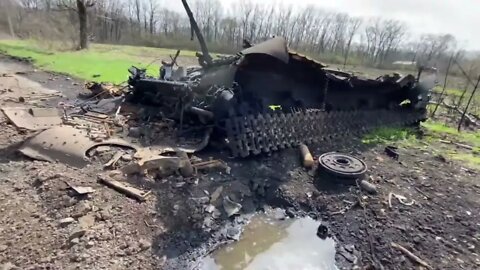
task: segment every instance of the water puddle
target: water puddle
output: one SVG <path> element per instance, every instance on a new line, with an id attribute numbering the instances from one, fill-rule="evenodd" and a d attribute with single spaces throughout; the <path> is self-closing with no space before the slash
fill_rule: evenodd
<path id="1" fill-rule="evenodd" d="M 200 267 L 201 270 L 238 270 L 242 269 L 265 270 L 285 270 L 289 269 L 304 270 L 339 270 L 335 265 L 335 242 L 329 238 L 322 240 L 316 234 L 320 223 L 310 218 L 305 218 L 280 221 L 275 221 L 263 215 L 254 217 L 241 236 L 240 240 L 213 253 L 211 256 L 204 259 Z"/>

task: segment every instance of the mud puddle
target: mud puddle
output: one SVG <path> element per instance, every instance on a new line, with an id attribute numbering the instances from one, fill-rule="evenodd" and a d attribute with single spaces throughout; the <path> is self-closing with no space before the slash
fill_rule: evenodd
<path id="1" fill-rule="evenodd" d="M 278 270 L 289 269 L 332 270 L 338 269 L 335 265 L 335 243 L 333 239 L 329 238 L 322 240 L 316 235 L 320 222 L 314 220 L 308 217 L 304 218 L 280 221 L 274 220 L 264 215 L 259 215 L 254 217 L 246 227 L 239 241 L 226 246 L 222 248 L 203 260 L 199 268 L 202 270 L 222 270 L 253 269 L 257 270 L 272 269 Z"/>

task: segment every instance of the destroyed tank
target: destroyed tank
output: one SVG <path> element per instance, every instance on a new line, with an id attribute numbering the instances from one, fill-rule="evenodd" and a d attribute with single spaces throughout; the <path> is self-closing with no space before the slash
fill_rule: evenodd
<path id="1" fill-rule="evenodd" d="M 381 76 L 376 79 L 362 78 L 346 72 L 330 69 L 324 64 L 289 49 L 284 38 L 276 37 L 253 46 L 249 46 L 235 55 L 214 59 L 210 57 L 202 36 L 187 4 L 183 0 L 194 31 L 201 44 L 202 52 L 197 54 L 200 67 L 173 69 L 176 57 L 169 63 L 164 63 L 159 78 L 149 78 L 142 69 L 131 68 L 129 81 L 132 91 L 131 100 L 161 107 L 171 117 L 182 121 L 185 113 L 191 113 L 199 115 L 203 122 L 210 121 L 215 125 L 215 136 L 223 138 L 234 156 L 245 157 L 252 154 L 266 153 L 302 143 L 310 143 L 333 139 L 339 136 L 347 136 L 382 126 L 412 125 L 426 119 L 426 108 L 435 79 L 434 75 L 420 81 L 420 76 L 394 74 Z"/>

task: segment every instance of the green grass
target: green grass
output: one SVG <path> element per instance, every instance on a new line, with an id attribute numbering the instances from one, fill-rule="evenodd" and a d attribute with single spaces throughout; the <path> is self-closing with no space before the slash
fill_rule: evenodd
<path id="1" fill-rule="evenodd" d="M 408 142 L 416 139 L 415 133 L 412 129 L 406 128 L 398 128 L 382 127 L 375 130 L 367 134 L 362 138 L 362 142 L 366 144 L 377 144 L 398 141 Z"/>
<path id="2" fill-rule="evenodd" d="M 467 144 L 480 149 L 480 132 L 470 132 L 466 131 L 458 132 L 457 129 L 445 125 L 437 122 L 428 121 L 421 124 L 432 136 L 438 137 L 440 135 L 444 136 L 449 137 L 453 140 L 455 140 L 458 142 Z"/>
<path id="3" fill-rule="evenodd" d="M 441 154 L 448 157 L 453 160 L 461 161 L 470 167 L 480 169 L 480 133 L 468 132 L 459 132 L 454 128 L 432 121 L 428 121 L 421 124 L 426 132 L 422 139 L 417 138 L 415 130 L 407 128 L 391 128 L 385 127 L 377 129 L 365 135 L 362 140 L 363 143 L 371 145 L 380 144 L 388 144 L 395 143 L 403 147 L 429 150 L 435 154 Z M 448 140 L 472 146 L 474 151 L 458 148 L 454 145 L 441 143 L 440 139 Z"/>
<path id="4" fill-rule="evenodd" d="M 446 88 L 445 90 L 445 94 L 451 96 L 459 97 L 463 95 L 464 90 L 457 89 L 451 88 Z M 433 91 L 439 94 L 443 91 L 443 88 L 438 86 L 434 88 Z"/>
<path id="5" fill-rule="evenodd" d="M 159 62 L 158 60 L 167 59 L 169 55 L 174 55 L 176 50 L 170 49 L 126 46 L 91 44 L 90 49 L 81 51 L 50 50 L 31 40 L 0 40 L 0 52 L 13 56 L 31 58 L 36 66 L 44 70 L 68 74 L 75 77 L 86 80 L 95 80 L 116 83 L 120 83 L 126 81 L 128 77 L 128 68 L 133 65 L 139 67 L 144 67 L 153 61 L 157 62 L 148 67 L 148 73 L 154 75 L 158 74 Z M 192 51 L 182 51 L 181 56 L 193 57 L 196 53 Z M 101 75 L 95 79 L 94 75 Z"/>
<path id="6" fill-rule="evenodd" d="M 446 152 L 447 155 L 452 159 L 464 162 L 470 166 L 476 168 L 480 169 L 480 132 L 466 132 L 468 131 L 459 132 L 454 128 L 438 123 L 430 121 L 425 122 L 421 125 L 426 129 L 429 140 L 433 142 L 437 141 L 437 142 L 441 139 L 451 140 L 458 143 L 462 143 L 473 147 L 473 151 L 458 149 L 453 145 L 453 148 L 446 145 L 441 145 L 435 150 Z"/>

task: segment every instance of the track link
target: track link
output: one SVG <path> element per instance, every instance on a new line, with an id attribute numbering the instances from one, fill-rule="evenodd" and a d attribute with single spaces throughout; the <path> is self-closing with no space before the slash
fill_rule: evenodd
<path id="1" fill-rule="evenodd" d="M 250 155 L 257 155 L 261 153 L 267 153 L 283 149 L 289 147 L 294 147 L 301 143 L 318 143 L 322 141 L 326 141 L 341 137 L 353 136 L 357 136 L 376 128 L 383 126 L 404 126 L 413 124 L 424 119 L 424 114 L 416 111 L 400 110 L 342 111 L 327 112 L 315 110 L 302 112 L 250 115 L 230 118 L 225 120 L 225 127 L 227 135 L 228 145 L 233 155 L 237 157 L 246 157 Z"/>

